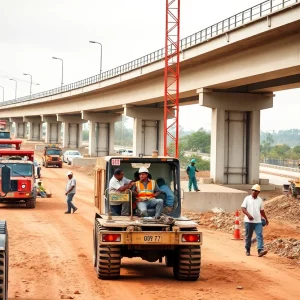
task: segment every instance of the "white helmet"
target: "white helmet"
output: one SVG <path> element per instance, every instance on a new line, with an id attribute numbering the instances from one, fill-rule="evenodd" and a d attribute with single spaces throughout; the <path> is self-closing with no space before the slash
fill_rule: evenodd
<path id="1" fill-rule="evenodd" d="M 149 173 L 148 169 L 146 167 L 142 167 L 139 169 L 139 173 Z"/>
<path id="2" fill-rule="evenodd" d="M 260 192 L 261 190 L 260 186 L 257 184 L 256 184 L 252 186 L 251 190 L 257 191 Z"/>

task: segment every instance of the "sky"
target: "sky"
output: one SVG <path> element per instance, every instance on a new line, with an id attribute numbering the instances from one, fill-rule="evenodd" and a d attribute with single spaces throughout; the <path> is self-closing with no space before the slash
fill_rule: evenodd
<path id="1" fill-rule="evenodd" d="M 88 40 L 94 40 L 103 44 L 103 56 L 102 71 L 118 66 L 163 47 L 165 34 L 165 0 L 34 0 L 2 0 L 0 14 L 0 86 L 4 86 L 5 100 L 9 100 L 15 98 L 15 82 L 8 79 L 17 79 L 17 97 L 29 95 L 30 83 L 30 77 L 22 75 L 27 72 L 33 76 L 32 93 L 48 90 L 60 86 L 61 80 L 61 61 L 51 59 L 55 56 L 64 59 L 64 83 L 66 84 L 86 78 L 99 73 L 100 55 L 100 46 L 96 44 L 90 44 Z M 257 0 L 216 0 L 212 1 L 192 0 L 181 0 L 181 38 L 189 35 L 259 3 Z M 287 111 L 287 107 L 297 107 L 300 96 L 300 89 L 276 93 L 274 100 L 274 107 L 261 112 L 261 130 L 278 130 L 298 128 L 298 120 L 297 109 Z M 180 125 L 186 129 L 211 128 L 211 110 L 197 105 L 180 108 Z M 2 101 L 2 91 L 0 87 L 0 101 Z"/>

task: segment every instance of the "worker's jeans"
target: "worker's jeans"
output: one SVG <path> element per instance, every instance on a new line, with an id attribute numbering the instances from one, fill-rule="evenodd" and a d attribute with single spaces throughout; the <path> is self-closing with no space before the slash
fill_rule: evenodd
<path id="1" fill-rule="evenodd" d="M 124 216 L 128 216 L 130 213 L 130 203 L 128 202 L 124 202 L 124 203 L 116 205 L 110 205 L 110 211 L 111 209 L 112 216 L 120 216 L 120 215 Z"/>
<path id="2" fill-rule="evenodd" d="M 257 246 L 258 252 L 259 252 L 264 249 L 264 245 L 262 231 L 262 223 L 253 223 L 245 222 L 245 245 L 246 251 L 248 251 L 250 252 L 252 236 L 254 231 L 255 231 L 257 242 Z"/>
<path id="3" fill-rule="evenodd" d="M 153 199 L 146 201 L 137 202 L 137 207 L 139 211 L 141 216 L 146 217 L 148 216 L 147 209 L 154 208 L 156 209 L 155 216 L 156 218 L 160 216 L 162 212 L 163 206 L 163 201 L 164 200 L 160 199 L 153 198 Z"/>
<path id="4" fill-rule="evenodd" d="M 77 208 L 73 205 L 72 201 L 75 194 L 76 193 L 71 193 L 67 194 L 67 201 L 68 209 L 67 211 L 71 213 L 71 209 L 75 210 L 73 209 Z"/>
<path id="5" fill-rule="evenodd" d="M 197 181 L 195 176 L 190 176 L 189 179 L 188 188 L 190 192 L 193 185 L 193 188 L 195 191 L 198 190 Z"/>
<path id="6" fill-rule="evenodd" d="M 38 192 L 42 198 L 46 198 L 46 192 L 45 192 L 39 191 L 41 192 Z"/>

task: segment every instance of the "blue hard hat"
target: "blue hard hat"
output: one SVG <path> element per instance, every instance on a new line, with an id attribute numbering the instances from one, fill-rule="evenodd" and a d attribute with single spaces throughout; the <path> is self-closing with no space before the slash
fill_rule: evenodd
<path id="1" fill-rule="evenodd" d="M 192 159 L 191 162 L 192 163 L 196 163 L 196 159 Z"/>

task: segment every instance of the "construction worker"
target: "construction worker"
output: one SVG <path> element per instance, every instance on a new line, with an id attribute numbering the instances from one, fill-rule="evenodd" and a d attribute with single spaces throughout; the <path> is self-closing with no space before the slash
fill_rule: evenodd
<path id="1" fill-rule="evenodd" d="M 190 193 L 193 185 L 193 187 L 194 191 L 198 192 L 199 191 L 196 178 L 196 172 L 199 172 L 196 168 L 195 164 L 197 160 L 193 159 L 190 161 L 190 165 L 187 166 L 186 171 L 189 179 L 188 188 Z"/>
<path id="2" fill-rule="evenodd" d="M 245 215 L 244 219 L 245 227 L 245 241 L 246 255 L 250 257 L 250 252 L 252 236 L 255 230 L 257 242 L 258 256 L 261 257 L 267 254 L 267 250 L 264 250 L 264 245 L 262 229 L 263 228 L 262 221 L 262 216 L 265 220 L 267 226 L 269 223 L 264 210 L 263 200 L 258 196 L 260 192 L 260 187 L 257 183 L 251 187 L 252 194 L 246 197 L 245 198 L 241 206 L 242 210 Z"/>
<path id="3" fill-rule="evenodd" d="M 161 214 L 163 207 L 163 199 L 155 199 L 161 192 L 154 180 L 149 179 L 149 172 L 147 168 L 141 167 L 139 170 L 139 179 L 136 183 L 135 189 L 133 193 L 136 198 L 137 207 L 139 212 L 140 216 L 147 217 L 148 215 L 147 209 L 155 208 L 155 218 L 158 218 Z"/>
<path id="4" fill-rule="evenodd" d="M 172 212 L 173 210 L 174 202 L 175 196 L 174 198 L 174 193 L 166 183 L 164 179 L 162 178 L 158 178 L 157 180 L 157 184 L 161 192 L 165 193 L 166 200 L 165 198 L 163 212 L 167 214 Z"/>
<path id="5" fill-rule="evenodd" d="M 124 172 L 122 169 L 118 168 L 114 171 L 114 174 L 109 183 L 109 192 L 112 193 L 121 193 L 126 191 L 127 190 L 132 188 L 135 184 L 135 182 L 130 180 L 125 177 L 124 176 Z M 120 215 L 124 216 L 125 215 L 129 215 L 129 209 L 130 203 L 128 202 L 117 202 L 113 203 L 110 203 L 110 207 L 113 214 L 116 215 Z"/>

